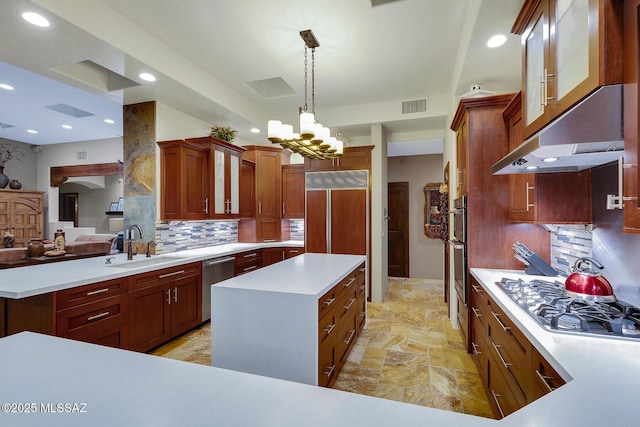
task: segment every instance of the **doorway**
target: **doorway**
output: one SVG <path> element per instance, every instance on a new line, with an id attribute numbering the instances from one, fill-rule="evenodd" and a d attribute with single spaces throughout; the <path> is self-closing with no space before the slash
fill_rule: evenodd
<path id="1" fill-rule="evenodd" d="M 74 227 L 78 227 L 78 193 L 60 193 L 59 196 L 59 221 L 73 221 Z"/>
<path id="2" fill-rule="evenodd" d="M 409 182 L 397 182 L 388 184 L 388 275 L 392 277 L 409 277 Z"/>

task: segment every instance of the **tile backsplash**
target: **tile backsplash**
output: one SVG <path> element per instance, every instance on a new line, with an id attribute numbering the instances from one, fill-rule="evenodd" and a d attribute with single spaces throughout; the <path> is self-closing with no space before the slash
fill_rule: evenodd
<path id="1" fill-rule="evenodd" d="M 593 234 L 591 225 L 549 225 L 545 227 L 551 230 L 551 266 L 561 273 L 568 276 L 571 272 L 571 268 L 577 259 L 583 257 L 592 257 L 593 247 Z"/>
<path id="2" fill-rule="evenodd" d="M 238 227 L 236 219 L 229 221 L 173 221 L 169 222 L 157 221 L 155 234 L 156 248 L 156 254 L 175 252 L 186 250 L 238 242 Z"/>
<path id="3" fill-rule="evenodd" d="M 290 240 L 297 240 L 304 241 L 305 228 L 305 224 L 303 219 L 298 220 L 294 219 L 290 219 Z"/>

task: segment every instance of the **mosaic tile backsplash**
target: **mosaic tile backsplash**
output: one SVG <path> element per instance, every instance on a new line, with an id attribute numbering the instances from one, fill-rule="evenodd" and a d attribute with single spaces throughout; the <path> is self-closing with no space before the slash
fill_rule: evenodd
<path id="1" fill-rule="evenodd" d="M 305 225 L 304 220 L 298 220 L 292 219 L 288 222 L 290 222 L 290 240 L 297 240 L 304 241 L 305 228 L 304 225 Z"/>
<path id="2" fill-rule="evenodd" d="M 155 234 L 156 248 L 156 254 L 168 253 L 238 242 L 238 228 L 237 221 L 173 221 L 169 222 L 157 221 Z"/>
<path id="3" fill-rule="evenodd" d="M 548 227 L 552 229 L 551 236 L 551 265 L 562 274 L 567 275 L 571 273 L 570 269 L 578 258 L 585 257 L 592 257 L 593 245 L 592 241 L 593 237 L 590 226 L 576 225 L 555 225 Z"/>

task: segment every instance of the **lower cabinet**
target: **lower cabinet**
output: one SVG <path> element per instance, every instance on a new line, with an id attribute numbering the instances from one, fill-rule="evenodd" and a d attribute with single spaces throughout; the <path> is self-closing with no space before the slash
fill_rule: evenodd
<path id="1" fill-rule="evenodd" d="M 282 247 L 274 248 L 266 248 L 262 250 L 262 268 L 272 264 L 282 261 L 286 259 L 286 249 Z"/>
<path id="2" fill-rule="evenodd" d="M 563 385 L 565 382 L 504 312 L 487 293 L 485 289 L 471 276 L 470 321 L 471 327 L 470 338 L 472 355 L 478 367 L 487 395 L 496 415 L 502 418 L 544 395 Z"/>
<path id="3" fill-rule="evenodd" d="M 200 324 L 202 306 L 201 263 L 192 263 L 177 267 L 159 270 L 130 277 L 129 310 L 129 349 L 136 351 L 147 351 Z"/>
<path id="4" fill-rule="evenodd" d="M 258 269 L 262 267 L 262 250 L 260 249 L 250 251 L 242 252 L 234 255 L 235 259 L 234 266 L 234 276 L 236 276 L 250 272 Z"/>
<path id="5" fill-rule="evenodd" d="M 365 273 L 367 272 L 363 263 L 348 275 L 318 300 L 318 386 L 332 387 L 366 321 Z"/>

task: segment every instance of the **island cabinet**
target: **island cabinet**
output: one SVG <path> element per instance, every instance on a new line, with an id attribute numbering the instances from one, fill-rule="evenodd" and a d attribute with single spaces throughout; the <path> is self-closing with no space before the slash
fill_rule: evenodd
<path id="1" fill-rule="evenodd" d="M 525 139 L 530 136 L 574 105 L 601 85 L 622 83 L 622 0 L 579 0 L 573 1 L 551 0 L 526 0 L 512 28 L 512 32 L 522 37 L 522 53 L 523 91 L 522 102 Z"/>
<path id="2" fill-rule="evenodd" d="M 265 242 L 280 241 L 282 237 L 282 213 L 281 165 L 289 163 L 290 153 L 280 148 L 265 146 L 252 146 L 245 146 L 246 150 L 243 154 L 243 159 L 255 162 L 255 218 L 251 220 L 241 220 L 238 225 L 238 239 L 242 242 Z"/>
<path id="3" fill-rule="evenodd" d="M 210 203 L 209 172 L 210 174 L 209 149 L 193 144 L 186 143 L 182 140 L 173 140 L 171 141 L 159 141 L 160 153 L 160 219 L 165 220 L 197 220 L 206 219 L 209 215 Z"/>
<path id="4" fill-rule="evenodd" d="M 128 348 L 128 278 L 121 278 L 63 290 L 55 292 L 56 308 L 56 336 L 118 348 Z"/>
<path id="5" fill-rule="evenodd" d="M 212 287 L 212 366 L 321 386 L 332 386 L 366 321 L 365 293 L 366 267 L 364 255 L 305 254 L 274 264 L 268 268 L 230 279 Z"/>
<path id="6" fill-rule="evenodd" d="M 43 234 L 44 230 L 43 225 L 44 218 L 43 213 L 43 192 L 28 191 L 22 190 L 6 190 L 0 189 L 0 232 L 3 237 L 6 232 L 13 234 L 15 240 L 14 247 L 26 247 L 27 243 L 30 238 L 43 238 Z"/>
<path id="7" fill-rule="evenodd" d="M 237 218 L 241 216 L 241 202 L 242 198 L 241 191 L 241 164 L 242 154 L 245 149 L 214 137 L 206 136 L 207 137 L 190 138 L 184 139 L 188 143 L 198 145 L 208 150 L 210 170 L 207 175 L 209 192 L 206 217 L 213 219 Z"/>
<path id="8" fill-rule="evenodd" d="M 478 367 L 487 395 L 496 415 L 501 418 L 506 416 L 531 402 L 561 386 L 566 382 L 524 335 L 506 313 L 488 294 L 482 285 L 472 277 L 471 282 L 471 331 L 472 355 Z"/>
<path id="9" fill-rule="evenodd" d="M 577 172 L 530 174 L 509 174 L 509 219 L 514 222 L 542 224 L 555 223 L 592 223 L 591 194 L 591 174 L 589 170 Z M 509 151 L 513 150 L 523 142 L 523 124 L 521 112 L 521 94 L 519 91 L 513 98 L 503 111 L 503 116 L 508 129 Z"/>
<path id="10" fill-rule="evenodd" d="M 640 87 L 639 83 L 640 71 L 637 64 L 640 59 L 640 47 L 638 41 L 640 34 L 640 0 L 627 0 L 624 4 L 624 55 L 625 59 L 624 66 L 624 89 L 623 93 L 624 101 L 624 158 L 623 181 L 624 185 L 623 192 L 624 214 L 623 231 L 629 233 L 640 233 L 640 175 L 638 171 L 639 136 L 638 131 L 638 122 L 639 116 L 638 103 L 640 99 Z"/>
<path id="11" fill-rule="evenodd" d="M 162 269 L 129 277 L 129 349 L 136 351 L 147 351 L 196 326 L 201 322 L 202 298 L 201 273 L 201 263 L 189 263 L 177 267 Z"/>
<path id="12" fill-rule="evenodd" d="M 303 219 L 305 214 L 305 173 L 303 164 L 297 164 L 293 165 L 282 165 L 282 218 L 297 219 Z"/>

